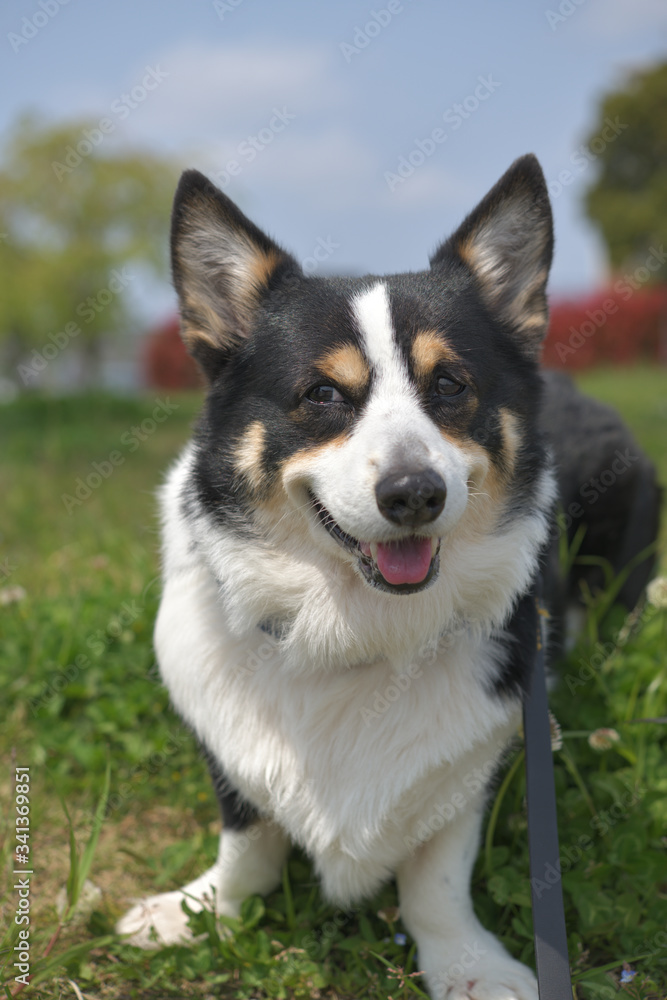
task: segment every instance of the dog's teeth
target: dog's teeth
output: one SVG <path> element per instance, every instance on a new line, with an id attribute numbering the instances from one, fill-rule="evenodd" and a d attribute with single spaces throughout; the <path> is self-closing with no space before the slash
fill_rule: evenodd
<path id="1" fill-rule="evenodd" d="M 362 553 L 367 556 L 370 556 L 371 552 L 371 546 L 369 542 L 359 541 L 359 547 Z"/>
<path id="2" fill-rule="evenodd" d="M 436 555 L 438 548 L 440 540 L 436 537 L 431 539 L 431 549 L 432 559 Z"/>
<path id="3" fill-rule="evenodd" d="M 370 553 L 372 558 L 375 563 L 377 563 L 378 549 L 378 543 L 372 542 L 370 544 Z"/>

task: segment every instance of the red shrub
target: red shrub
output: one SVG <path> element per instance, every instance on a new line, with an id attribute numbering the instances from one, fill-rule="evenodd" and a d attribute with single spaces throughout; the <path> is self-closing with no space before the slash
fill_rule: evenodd
<path id="1" fill-rule="evenodd" d="M 667 363 L 667 287 L 661 286 L 633 290 L 626 280 L 618 279 L 608 288 L 578 299 L 551 301 L 549 330 L 543 351 L 543 363 L 549 368 L 580 369 L 598 364 L 619 365 L 644 361 Z M 187 353 L 180 336 L 178 318 L 174 317 L 156 328 L 149 336 L 144 357 L 144 368 L 147 383 L 152 387 L 166 389 L 185 389 L 203 386 L 203 378 L 194 362 Z"/>
<path id="2" fill-rule="evenodd" d="M 543 353 L 543 361 L 546 367 L 556 368 L 579 369 L 599 364 L 619 365 L 641 361 L 667 362 L 667 287 L 661 286 L 633 290 L 625 279 L 619 279 L 609 288 L 576 300 L 552 302 L 550 306 L 550 326 Z"/>
<path id="3" fill-rule="evenodd" d="M 192 358 L 188 355 L 180 335 L 180 324 L 177 316 L 159 326 L 149 335 L 144 356 L 144 371 L 147 384 L 154 388 L 169 389 L 188 389 L 202 386 L 203 378 Z"/>

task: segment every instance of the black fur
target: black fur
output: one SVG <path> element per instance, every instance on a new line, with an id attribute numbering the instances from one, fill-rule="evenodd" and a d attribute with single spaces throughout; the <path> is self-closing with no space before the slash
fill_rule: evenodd
<path id="1" fill-rule="evenodd" d="M 244 799 L 236 789 L 232 786 L 217 760 L 206 748 L 202 746 L 202 754 L 207 763 L 220 809 L 224 828 L 229 830 L 240 831 L 252 824 L 258 819 L 258 814 L 254 806 Z"/>
<path id="2" fill-rule="evenodd" d="M 648 549 L 620 588 L 618 600 L 630 609 L 636 604 L 654 569 L 656 559 L 655 542 L 658 532 L 661 496 L 654 467 L 641 450 L 631 433 L 613 409 L 580 393 L 567 375 L 548 371 L 544 376 L 544 397 L 541 412 L 541 425 L 554 453 L 562 511 L 553 533 L 555 545 L 564 530 L 570 546 L 579 530 L 585 531 L 577 556 L 605 559 L 615 575 L 622 573 L 638 555 Z M 578 601 L 583 583 L 593 592 L 605 586 L 602 567 L 576 562 L 558 597 L 552 590 L 551 599 L 559 612 L 565 602 Z"/>
<path id="3" fill-rule="evenodd" d="M 523 697 L 526 692 L 536 652 L 538 631 L 538 619 L 535 583 L 528 592 L 518 600 L 506 630 L 509 637 L 507 641 L 508 655 L 497 675 L 493 688 L 498 694 Z"/>
<path id="4" fill-rule="evenodd" d="M 536 506 L 536 487 L 552 449 L 570 545 L 581 524 L 586 528 L 579 555 L 606 560 L 617 574 L 656 538 L 660 497 L 653 468 L 612 410 L 579 394 L 567 377 L 539 371 L 538 352 L 547 324 L 546 278 L 553 251 L 552 217 L 544 177 L 534 156 L 520 158 L 432 257 L 429 271 L 382 277 L 388 289 L 397 341 L 410 367 L 412 339 L 419 330 L 442 334 L 461 361 L 448 364 L 447 375 L 474 389 L 474 394 L 434 402 L 433 394 L 415 378 L 426 411 L 446 432 L 481 445 L 501 472 L 507 460 L 500 419 L 503 409 L 516 417 L 521 440 L 508 486 L 509 498 L 501 528 Z M 301 274 L 293 258 L 266 236 L 202 175 L 188 170 L 179 184 L 173 211 L 172 261 L 187 341 L 211 384 L 195 437 L 197 458 L 193 484 L 198 500 L 214 518 L 242 534 L 252 533 L 254 507 L 269 495 L 282 462 L 301 449 L 313 447 L 351 430 L 373 388 L 373 377 L 344 407 L 311 406 L 306 392 L 323 379 L 317 363 L 333 347 L 360 342 L 350 309 L 350 296 L 371 286 L 377 277 L 322 279 Z M 545 593 L 553 612 L 552 632 L 559 641 L 565 607 L 580 597 L 582 584 L 595 591 L 604 583 L 600 567 L 576 563 L 568 581 L 560 580 L 558 562 L 560 527 L 554 522 L 550 550 L 544 554 Z M 518 692 L 525 688 L 530 627 L 528 605 L 520 598 L 508 629 L 515 636 L 507 663 L 498 678 L 498 690 Z M 235 468 L 235 446 L 255 420 L 265 433 L 260 484 L 251 485 Z M 633 607 L 652 571 L 655 559 L 648 554 L 623 583 L 618 599 Z M 257 255 L 261 279 L 235 279 L 232 255 Z M 603 486 L 593 494 L 587 484 L 623 463 L 618 456 L 630 456 L 610 489 Z M 212 256 L 217 235 L 225 246 L 217 263 Z M 196 277 L 196 256 L 206 275 Z"/>

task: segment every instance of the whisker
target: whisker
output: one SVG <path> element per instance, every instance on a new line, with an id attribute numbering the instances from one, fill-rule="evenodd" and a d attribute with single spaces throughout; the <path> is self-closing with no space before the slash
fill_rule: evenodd
<path id="1" fill-rule="evenodd" d="M 286 517 L 291 516 L 302 510 L 306 508 L 315 506 L 315 502 L 312 500 L 310 500 L 305 503 L 296 507 L 285 512 L 274 526 L 276 529 Z"/>

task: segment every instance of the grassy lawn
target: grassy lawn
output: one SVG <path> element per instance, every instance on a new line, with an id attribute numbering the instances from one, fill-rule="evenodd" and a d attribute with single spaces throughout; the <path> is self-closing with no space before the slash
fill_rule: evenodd
<path id="1" fill-rule="evenodd" d="M 3 862 L 7 892 L 0 901 L 0 928 L 8 928 L 3 947 L 14 943 L 17 899 L 13 874 L 15 766 L 30 767 L 31 963 L 37 978 L 25 996 L 130 998 L 233 997 L 406 997 L 420 994 L 419 978 L 402 978 L 417 970 L 414 945 L 403 934 L 392 885 L 361 909 L 346 914 L 323 903 L 306 859 L 295 853 L 285 871 L 281 889 L 265 900 L 250 899 L 230 938 L 200 915 L 195 922 L 204 939 L 198 949 L 171 948 L 144 954 L 112 938 L 113 924 L 133 897 L 177 886 L 204 868 L 216 854 L 217 810 L 203 761 L 173 712 L 156 673 L 150 637 L 158 599 L 158 539 L 153 490 L 187 438 L 200 398 L 162 393 L 136 400 L 94 395 L 61 400 L 26 397 L 2 409 L 0 588 L 24 588 L 25 597 L 0 607 L 0 673 L 5 717 L 0 735 Z M 560 807 L 562 865 L 571 961 L 579 998 L 616 996 L 624 962 L 637 974 L 621 989 L 631 997 L 656 1000 L 667 995 L 667 766 L 665 725 L 632 720 L 667 716 L 667 613 L 647 607 L 630 629 L 616 614 L 569 655 L 551 704 L 563 730 L 563 748 L 554 754 Z M 502 784 L 474 877 L 475 903 L 481 918 L 519 959 L 533 959 L 522 770 L 516 748 L 514 768 Z M 667 368 L 592 372 L 579 380 L 586 390 L 620 409 L 667 484 Z M 88 913 L 69 920 L 52 943 L 59 922 L 55 900 L 71 874 L 69 823 L 64 799 L 81 855 L 90 835 L 100 832 L 89 876 L 101 892 Z M 615 729 L 621 738 L 605 751 L 592 748 L 587 737 L 601 727 Z M 94 818 L 109 764 L 111 781 L 105 820 L 98 832 Z M 13 960 L 5 950 L 0 980 L 14 986 Z"/>

